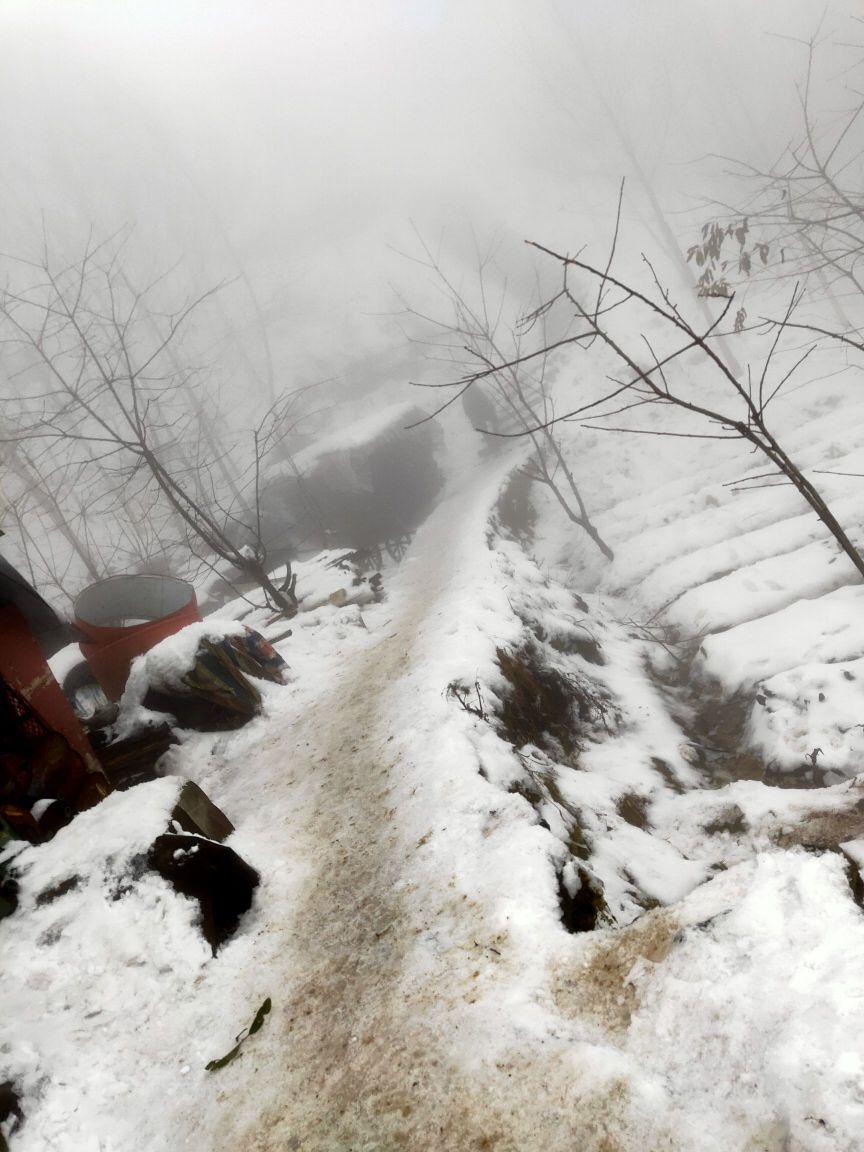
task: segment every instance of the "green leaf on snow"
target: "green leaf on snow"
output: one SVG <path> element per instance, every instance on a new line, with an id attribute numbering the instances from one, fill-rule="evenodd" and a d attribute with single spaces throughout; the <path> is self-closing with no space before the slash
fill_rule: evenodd
<path id="1" fill-rule="evenodd" d="M 252 1022 L 247 1029 L 242 1030 L 235 1038 L 237 1042 L 233 1048 L 221 1058 L 209 1061 L 205 1066 L 206 1070 L 213 1071 L 223 1068 L 237 1057 L 244 1041 L 250 1036 L 259 1031 L 263 1024 L 265 1018 L 271 1010 L 271 999 L 267 997 L 256 1012 Z"/>

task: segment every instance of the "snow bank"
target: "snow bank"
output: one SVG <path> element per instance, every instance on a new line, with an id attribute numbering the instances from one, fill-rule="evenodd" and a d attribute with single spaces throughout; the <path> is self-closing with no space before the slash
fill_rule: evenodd
<path id="1" fill-rule="evenodd" d="M 843 858 L 833 854 L 817 857 L 800 852 L 765 853 L 729 871 L 685 900 L 675 912 L 682 926 L 661 963 L 641 962 L 629 974 L 637 1002 L 626 1038 L 626 1049 L 661 1079 L 665 1091 L 662 1104 L 686 1148 L 701 1152 L 726 1152 L 731 1147 L 795 1148 L 810 1151 L 858 1148 L 864 1121 L 861 1038 L 864 1027 L 864 1005 L 859 992 L 864 953 L 864 919 L 852 899 Z"/>
<path id="2" fill-rule="evenodd" d="M 23 1097 L 24 1125 L 12 1145 L 23 1152 L 52 1148 L 158 1148 L 141 1119 L 177 1104 L 184 1091 L 183 1070 L 189 1061 L 196 1011 L 184 1012 L 181 1006 L 194 999 L 196 984 L 211 954 L 196 925 L 197 905 L 175 893 L 161 877 L 139 869 L 134 862 L 165 829 L 183 781 L 167 777 L 106 798 L 99 806 L 80 815 L 48 844 L 24 848 L 14 859 L 20 886 L 18 911 L 0 923 L 0 946 L 4 959 L 4 976 L 0 990 L 0 1013 L 4 1020 L 4 1043 L 0 1056 L 0 1078 L 12 1080 Z M 178 1034 L 174 1016 L 186 1015 L 187 1039 Z"/>

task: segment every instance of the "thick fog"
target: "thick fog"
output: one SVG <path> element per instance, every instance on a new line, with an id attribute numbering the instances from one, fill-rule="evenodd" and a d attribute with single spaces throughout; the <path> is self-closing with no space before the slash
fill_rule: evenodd
<path id="1" fill-rule="evenodd" d="M 797 130 L 806 41 L 817 34 L 828 44 L 816 97 L 829 116 L 861 53 L 846 47 L 864 36 L 852 3 L 823 4 L 823 0 L 657 0 L 398 0 L 150 1 L 6 0 L 0 11 L 0 214 L 4 254 L 38 260 L 46 247 L 61 262 L 79 259 L 86 243 L 121 233 L 123 283 L 141 285 L 169 271 L 175 299 L 225 283 L 188 334 L 219 420 L 240 435 L 274 398 L 311 382 L 329 380 L 322 410 L 376 391 L 390 400 L 421 395 L 407 381 L 431 376 L 405 307 L 434 311 L 439 303 L 421 248 L 440 255 L 457 283 L 470 282 L 479 255 L 495 249 L 514 309 L 533 292 L 533 262 L 525 238 L 603 258 L 614 228 L 619 183 L 624 178 L 621 257 L 647 249 L 666 260 L 670 235 L 685 246 L 727 187 L 724 156 L 769 165 Z M 8 400 L 20 365 L 7 354 L 0 387 Z M 3 282 L 17 273 L 6 261 Z"/>
<path id="2" fill-rule="evenodd" d="M 465 248 L 470 228 L 480 237 L 535 238 L 575 248 L 609 232 L 618 180 L 629 176 L 627 216 L 646 210 L 644 176 L 670 215 L 712 195 L 709 152 L 745 157 L 777 151 L 793 129 L 804 51 L 788 38 L 809 38 L 822 22 L 854 39 L 854 27 L 835 6 L 826 17 L 822 0 L 734 0 L 720 7 L 706 0 L 489 2 L 434 0 L 273 2 L 6 2 L 0 20 L 3 249 L 26 254 L 38 241 L 43 219 L 55 242 L 71 246 L 92 227 L 99 234 L 133 223 L 140 252 L 156 267 L 181 260 L 198 283 L 245 274 L 231 302 L 251 324 L 250 287 L 268 323 L 280 377 L 357 373 L 370 352 L 404 368 L 392 312 L 391 281 L 407 290 L 418 273 L 392 252 L 413 245 L 410 221 L 436 244 L 444 228 L 453 251 Z"/>

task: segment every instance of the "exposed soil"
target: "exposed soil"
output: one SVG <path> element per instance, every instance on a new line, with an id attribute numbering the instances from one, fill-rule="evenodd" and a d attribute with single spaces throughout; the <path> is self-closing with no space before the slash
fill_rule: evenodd
<path id="1" fill-rule="evenodd" d="M 683 654 L 672 671 L 660 675 L 649 665 L 648 670 L 667 702 L 671 714 L 681 728 L 688 745 L 691 762 L 705 777 L 706 787 L 719 788 L 738 780 L 756 780 L 774 787 L 787 788 L 821 788 L 836 783 L 836 773 L 805 761 L 794 770 L 778 769 L 748 747 L 746 734 L 748 719 L 753 701 L 748 693 L 741 691 L 728 695 L 717 682 L 698 675 L 694 668 L 696 649 L 691 645 L 688 650 L 681 646 Z"/>
<path id="2" fill-rule="evenodd" d="M 545 663 L 538 648 L 530 643 L 515 651 L 497 649 L 497 662 L 508 686 L 499 716 L 504 736 L 517 749 L 529 744 L 548 749 L 552 739 L 569 757 L 575 753 L 577 746 L 575 731 L 577 717 L 586 712 L 586 719 L 590 719 L 589 702 L 568 678 Z"/>
<path id="3" fill-rule="evenodd" d="M 497 663 L 507 685 L 497 717 L 502 734 L 516 750 L 531 745 L 546 750 L 557 759 L 576 764 L 582 737 L 598 725 L 609 726 L 607 716 L 614 711 L 605 691 L 586 676 L 573 673 L 565 674 L 551 664 L 540 642 L 529 641 L 514 650 L 499 648 L 496 652 Z"/>
<path id="4" fill-rule="evenodd" d="M 635 986 L 628 978 L 635 964 L 641 960 L 659 964 L 672 950 L 680 925 L 671 910 L 661 909 L 651 912 L 626 928 L 600 933 L 592 940 L 583 957 L 581 965 L 571 964 L 557 972 L 553 990 L 556 1004 L 563 1015 L 591 1019 L 599 1026 L 619 1033 L 625 1031 L 637 1006 Z"/>

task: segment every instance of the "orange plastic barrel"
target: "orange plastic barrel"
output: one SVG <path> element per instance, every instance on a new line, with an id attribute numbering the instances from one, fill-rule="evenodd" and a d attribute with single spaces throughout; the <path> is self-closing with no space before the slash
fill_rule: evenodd
<path id="1" fill-rule="evenodd" d="M 152 575 L 129 575 L 113 577 L 93 583 L 79 595 L 75 603 L 75 624 L 88 640 L 80 642 L 80 649 L 109 700 L 118 700 L 123 692 L 133 660 L 167 637 L 191 623 L 202 620 L 192 585 L 175 577 Z"/>

